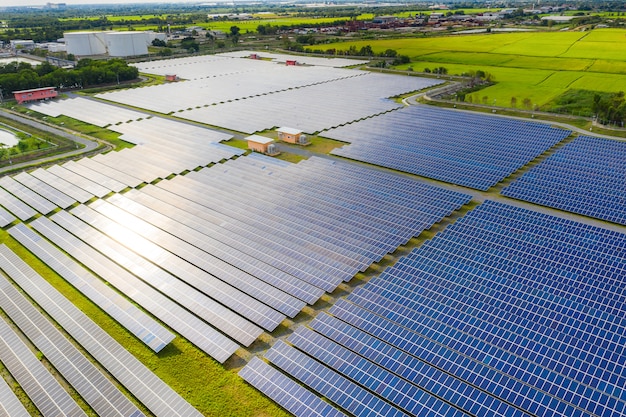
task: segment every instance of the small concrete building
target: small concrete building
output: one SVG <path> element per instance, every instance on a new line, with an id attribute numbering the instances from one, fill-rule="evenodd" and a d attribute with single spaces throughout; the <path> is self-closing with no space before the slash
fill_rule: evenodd
<path id="1" fill-rule="evenodd" d="M 311 143 L 307 139 L 306 135 L 304 135 L 302 131 L 297 129 L 286 127 L 282 127 L 277 129 L 278 139 L 284 142 L 296 144 L 301 145 L 308 145 Z"/>
<path id="2" fill-rule="evenodd" d="M 280 154 L 275 145 L 273 139 L 258 135 L 252 135 L 246 138 L 248 142 L 248 148 L 253 151 L 265 154 L 270 156 L 274 156 Z"/>
<path id="3" fill-rule="evenodd" d="M 26 90 L 16 91 L 13 92 L 15 100 L 17 101 L 17 104 L 21 104 L 25 102 L 33 101 L 50 99 L 58 96 L 58 92 L 56 91 L 55 87 L 46 87 L 40 88 Z"/>

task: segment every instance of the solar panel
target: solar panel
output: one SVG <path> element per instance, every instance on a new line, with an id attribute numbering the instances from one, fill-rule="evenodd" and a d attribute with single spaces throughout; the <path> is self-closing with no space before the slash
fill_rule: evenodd
<path id="1" fill-rule="evenodd" d="M 38 168 L 30 173 L 30 174 L 67 195 L 79 202 L 83 203 L 92 199 L 94 195 L 63 179 L 42 168 Z"/>
<path id="2" fill-rule="evenodd" d="M 27 188 L 23 187 L 19 182 L 10 177 L 7 176 L 0 178 L 0 186 L 11 193 L 34 209 L 43 214 L 47 214 L 56 209 L 57 206 L 40 195 Z"/>
<path id="3" fill-rule="evenodd" d="M 0 378 L 0 416 L 5 417 L 29 417 L 30 415 L 23 405 L 9 386 L 3 378 Z"/>
<path id="4" fill-rule="evenodd" d="M 240 376 L 260 391 L 287 410 L 296 417 L 309 417 L 313 416 L 326 417 L 341 417 L 346 415 L 338 410 L 286 376 L 255 356 L 239 373 Z"/>
<path id="5" fill-rule="evenodd" d="M 25 225 L 20 223 L 9 229 L 10 235 L 17 240 L 51 268 L 121 324 L 154 351 L 158 352 L 173 340 L 175 336 L 103 282 L 44 239 Z"/>
<path id="6" fill-rule="evenodd" d="M 531 169 L 502 191 L 503 195 L 535 203 L 626 225 L 626 198 L 624 194 L 624 179 L 626 172 L 626 143 L 618 141 L 594 137 L 580 136 L 557 151 L 546 160 Z"/>
<path id="7" fill-rule="evenodd" d="M 44 366 L 29 348 L 5 321 L 0 318 L 0 360 L 7 368 L 41 413 L 45 416 L 55 417 L 61 415 L 86 416 L 86 414 L 63 388 L 55 378 Z"/>
<path id="8" fill-rule="evenodd" d="M 195 409 L 84 314 L 33 270 L 6 246 L 0 246 L 2 269 L 9 273 L 14 280 L 99 362 L 139 400 L 156 415 L 165 416 L 202 416 Z M 107 400 L 123 415 L 135 417 L 143 414 L 133 404 L 116 390 L 120 395 L 111 394 Z M 110 393 L 116 391 L 99 391 Z"/>
<path id="9" fill-rule="evenodd" d="M 454 110 L 435 108 L 431 106 L 410 106 L 397 111 L 391 112 L 327 131 L 323 135 L 351 144 L 331 151 L 332 154 L 366 162 L 485 191 L 569 135 L 570 131 L 550 127 L 546 124 L 459 112 Z"/>
<path id="10" fill-rule="evenodd" d="M 62 165 L 64 168 L 83 176 L 88 179 L 105 187 L 112 191 L 117 192 L 121 191 L 128 186 L 112 178 L 73 161 L 68 161 Z"/>
<path id="11" fill-rule="evenodd" d="M 11 194 L 4 190 L 5 189 L 0 188 L 0 201 L 2 205 L 5 208 L 18 218 L 23 221 L 27 220 L 38 213 L 33 209 Z M 5 221 L 10 220 L 10 216 L 5 213 L 3 217 Z"/>
<path id="12" fill-rule="evenodd" d="M 14 179 L 35 192 L 41 195 L 58 206 L 64 209 L 77 202 L 76 200 L 59 191 L 55 188 L 25 172 L 22 172 L 12 178 Z"/>
<path id="13" fill-rule="evenodd" d="M 407 414 L 386 402 L 367 390 L 345 378 L 330 368 L 321 364 L 283 342 L 279 340 L 265 355 L 271 362 L 293 376 L 300 380 L 320 394 L 337 404 L 347 411 L 355 415 L 384 416 L 408 416 Z"/>
<path id="14" fill-rule="evenodd" d="M 0 305 L 5 312 L 20 329 L 25 334 L 84 399 L 98 414 L 107 415 L 137 416 L 142 415 L 139 411 L 112 383 L 107 377 L 103 374 L 47 319 L 3 276 L 0 276 Z M 2 269 L 9 268 L 6 259 L 2 257 Z"/>
<path id="15" fill-rule="evenodd" d="M 194 288 L 180 280 L 166 271 L 161 269 L 142 258 L 112 239 L 93 228 L 67 212 L 58 212 L 50 218 L 58 224 L 101 252 L 106 256 L 150 285 L 158 289 L 181 305 L 192 311 L 196 315 L 227 334 L 246 346 L 250 345 L 263 332 L 260 328 L 214 301 Z"/>
<path id="16" fill-rule="evenodd" d="M 2 207 L 0 205 L 0 227 L 4 227 L 10 224 L 17 219 L 10 213 Z"/>
<path id="17" fill-rule="evenodd" d="M 230 357 L 237 350 L 238 345 L 230 340 L 162 294 L 146 284 L 130 273 L 46 218 L 39 218 L 32 222 L 31 226 L 77 260 L 162 321 L 198 347 L 221 363 Z"/>

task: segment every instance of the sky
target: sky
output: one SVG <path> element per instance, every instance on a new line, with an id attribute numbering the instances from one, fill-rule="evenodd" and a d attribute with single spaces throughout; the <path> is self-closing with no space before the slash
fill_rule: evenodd
<path id="1" fill-rule="evenodd" d="M 187 0 L 0 0 L 0 7 L 17 6 L 44 6 L 47 2 L 56 3 L 65 3 L 68 5 L 93 4 L 121 4 L 144 3 L 168 3 L 170 4 L 175 3 L 179 4 L 190 3 L 202 3 L 202 0 L 193 1 Z"/>

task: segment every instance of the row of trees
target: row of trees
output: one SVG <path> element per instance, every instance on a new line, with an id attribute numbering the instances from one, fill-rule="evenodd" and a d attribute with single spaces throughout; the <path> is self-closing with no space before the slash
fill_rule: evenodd
<path id="1" fill-rule="evenodd" d="M 9 64 L 0 67 L 0 87 L 4 93 L 21 90 L 51 86 L 59 88 L 82 88 L 95 85 L 119 82 L 136 79 L 138 75 L 138 69 L 128 65 L 123 59 L 99 60 L 83 59 L 78 62 L 76 68 L 72 69 L 57 68 L 46 62 L 34 67 L 27 63 Z"/>
<path id="2" fill-rule="evenodd" d="M 626 101 L 624 91 L 619 91 L 621 92 L 605 95 L 595 94 L 592 106 L 592 110 L 597 116 L 597 120 L 604 124 L 616 124 L 623 127 L 626 120 Z"/>

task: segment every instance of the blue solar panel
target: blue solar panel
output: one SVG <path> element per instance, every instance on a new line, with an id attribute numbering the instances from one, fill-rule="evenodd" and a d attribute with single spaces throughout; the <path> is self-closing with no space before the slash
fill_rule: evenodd
<path id="1" fill-rule="evenodd" d="M 553 128 L 545 124 L 493 117 L 424 106 L 413 106 L 327 131 L 323 135 L 351 144 L 332 151 L 333 154 L 473 188 L 485 190 L 494 185 L 569 135 L 570 131 Z"/>
<path id="2" fill-rule="evenodd" d="M 626 142 L 586 136 L 581 136 L 564 146 L 543 162 L 529 171 L 502 191 L 502 195 L 622 224 L 626 224 L 626 196 L 625 189 L 626 167 Z"/>
<path id="3" fill-rule="evenodd" d="M 239 375 L 252 385 L 297 417 L 345 417 L 345 414 L 330 405 L 288 377 L 256 357 L 254 357 L 245 368 L 240 371 Z"/>
<path id="4" fill-rule="evenodd" d="M 430 416 L 453 416 L 462 417 L 466 414 L 445 403 L 426 391 L 343 347 L 320 335 L 304 327 L 301 327 L 287 339 L 300 349 L 324 363 L 332 369 L 351 379 L 407 412 L 414 415 L 427 410 Z M 476 407 L 469 410 L 474 414 L 481 410 L 480 404 L 476 402 Z M 484 401 L 487 396 L 479 392 L 478 401 Z"/>
<path id="5" fill-rule="evenodd" d="M 287 339 L 305 353 L 292 357 L 290 367 L 306 366 L 316 359 L 384 399 L 412 412 L 402 395 L 391 397 L 388 391 L 377 389 L 376 378 L 381 375 L 407 393 L 414 386 L 424 393 L 411 396 L 411 400 L 429 398 L 472 415 L 523 415 L 566 417 L 623 416 L 626 411 L 626 310 L 624 290 L 626 277 L 626 235 L 612 231 L 488 200 L 464 216 L 348 296 L 336 302 L 326 314 L 322 313 L 310 324 L 311 330 L 302 327 Z M 288 372 L 323 395 L 334 383 L 310 380 L 303 374 Z"/>
<path id="6" fill-rule="evenodd" d="M 349 412 L 357 416 L 408 417 L 405 413 L 379 398 L 371 392 L 352 382 L 331 369 L 314 360 L 283 342 L 279 341 L 265 355 L 271 362 Z"/>

